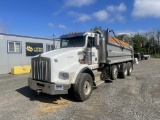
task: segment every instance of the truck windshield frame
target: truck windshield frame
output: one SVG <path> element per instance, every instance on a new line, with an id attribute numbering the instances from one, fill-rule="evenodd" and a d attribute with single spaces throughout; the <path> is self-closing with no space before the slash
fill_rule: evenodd
<path id="1" fill-rule="evenodd" d="M 75 37 L 61 38 L 61 43 L 60 47 L 62 48 L 75 47 L 84 47 L 85 45 L 85 43 L 86 39 L 85 41 L 86 37 L 84 36 L 75 36 Z"/>

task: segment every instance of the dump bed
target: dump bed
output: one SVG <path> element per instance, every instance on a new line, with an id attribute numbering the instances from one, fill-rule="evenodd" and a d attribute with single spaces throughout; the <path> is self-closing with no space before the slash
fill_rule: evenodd
<path id="1" fill-rule="evenodd" d="M 131 46 L 127 43 L 118 39 L 111 36 L 109 38 L 109 42 L 119 45 L 121 45 L 125 47 L 129 47 Z"/>
<path id="2" fill-rule="evenodd" d="M 107 64 L 111 64 L 116 63 L 128 61 L 133 61 L 133 50 L 132 46 L 131 46 L 127 43 L 123 41 L 117 39 L 111 36 L 110 36 L 108 41 L 107 44 Z"/>

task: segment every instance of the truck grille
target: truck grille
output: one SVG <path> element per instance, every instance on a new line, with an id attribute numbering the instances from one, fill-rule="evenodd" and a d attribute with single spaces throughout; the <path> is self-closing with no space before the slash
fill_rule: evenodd
<path id="1" fill-rule="evenodd" d="M 49 82 L 51 81 L 50 78 L 51 74 L 50 73 L 51 70 L 50 69 L 51 64 L 50 66 L 50 59 L 49 58 L 39 57 L 35 57 L 37 58 L 32 58 L 31 62 L 32 60 L 32 79 L 37 80 Z"/>

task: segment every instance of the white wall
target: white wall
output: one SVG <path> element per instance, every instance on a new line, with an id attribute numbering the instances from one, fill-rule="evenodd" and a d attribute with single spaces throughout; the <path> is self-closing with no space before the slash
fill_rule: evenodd
<path id="1" fill-rule="evenodd" d="M 5 74 L 11 72 L 11 67 L 17 66 L 30 65 L 32 56 L 26 56 L 26 42 L 41 43 L 43 43 L 43 52 L 46 52 L 46 45 L 49 44 L 53 45 L 53 40 L 49 39 L 37 38 L 22 36 L 2 34 L 0 32 L 0 74 Z M 8 53 L 7 49 L 8 41 L 20 41 L 22 45 L 22 53 L 17 54 L 15 53 Z M 55 43 L 57 43 L 56 41 Z"/>

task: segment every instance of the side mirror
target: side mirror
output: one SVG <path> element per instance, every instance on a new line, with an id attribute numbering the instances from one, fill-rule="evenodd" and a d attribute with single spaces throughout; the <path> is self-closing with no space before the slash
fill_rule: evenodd
<path id="1" fill-rule="evenodd" d="M 99 45 L 99 34 L 95 34 L 94 42 L 95 46 Z"/>

